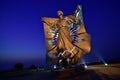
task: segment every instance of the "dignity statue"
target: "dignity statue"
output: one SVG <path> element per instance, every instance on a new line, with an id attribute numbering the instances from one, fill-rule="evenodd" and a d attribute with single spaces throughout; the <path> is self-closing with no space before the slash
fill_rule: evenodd
<path id="1" fill-rule="evenodd" d="M 46 59 L 47 63 L 57 64 L 61 66 L 65 66 L 71 64 L 73 65 L 77 63 L 79 60 L 84 54 L 89 52 L 90 50 L 90 35 L 86 32 L 83 21 L 81 7 L 82 6 L 78 5 L 77 8 L 73 14 L 67 16 L 63 16 L 63 12 L 61 11 L 59 11 L 57 12 L 58 18 L 55 18 L 43 17 L 42 20 L 44 24 L 44 29 L 46 44 Z"/>

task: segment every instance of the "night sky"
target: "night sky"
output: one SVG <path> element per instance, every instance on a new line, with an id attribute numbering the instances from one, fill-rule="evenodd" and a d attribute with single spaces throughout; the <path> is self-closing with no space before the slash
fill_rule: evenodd
<path id="1" fill-rule="evenodd" d="M 35 64 L 37 66 L 45 65 L 46 64 L 45 53 L 46 48 L 45 47 L 45 41 L 44 36 L 43 25 L 41 21 L 42 16 L 53 17 L 57 17 L 56 11 L 61 10 L 62 10 L 64 14 L 64 15 L 68 15 L 74 12 L 78 4 L 82 5 L 83 17 L 85 27 L 87 31 L 91 36 L 91 48 L 92 48 L 91 52 L 87 54 L 84 56 L 84 60 L 88 62 L 94 62 L 100 60 L 111 59 L 116 58 L 120 58 L 120 4 L 119 0 L 0 0 L 0 70 L 3 69 L 12 69 L 14 64 L 18 62 L 22 62 L 25 66 L 25 67 L 29 67 L 31 64 Z"/>

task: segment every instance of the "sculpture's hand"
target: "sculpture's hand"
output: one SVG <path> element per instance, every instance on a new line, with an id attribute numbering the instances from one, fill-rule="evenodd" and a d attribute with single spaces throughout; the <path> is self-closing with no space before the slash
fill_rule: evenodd
<path id="1" fill-rule="evenodd" d="M 53 28 L 53 24 L 52 24 L 48 22 L 43 20 L 44 23 Z"/>
<path id="2" fill-rule="evenodd" d="M 48 23 L 45 19 L 45 17 L 43 17 L 42 20 L 42 22 L 48 24 Z"/>
<path id="3" fill-rule="evenodd" d="M 79 4 L 77 7 L 77 10 L 81 10 L 81 8 Z"/>
<path id="4" fill-rule="evenodd" d="M 46 18 L 44 16 L 42 19 L 42 22 L 47 23 L 46 20 Z"/>
<path id="5" fill-rule="evenodd" d="M 42 20 L 42 22 L 46 24 L 51 27 L 55 26 L 53 25 L 55 24 L 51 22 L 47 19 L 49 18 L 43 17 Z"/>

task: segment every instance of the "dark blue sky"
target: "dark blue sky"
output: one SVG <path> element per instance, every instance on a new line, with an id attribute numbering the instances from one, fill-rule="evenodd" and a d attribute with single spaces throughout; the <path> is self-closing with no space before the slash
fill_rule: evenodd
<path id="1" fill-rule="evenodd" d="M 85 55 L 84 59 L 90 62 L 98 60 L 99 58 L 108 59 L 116 58 L 120 57 L 120 48 L 119 50 L 120 42 L 120 19 L 120 4 L 119 0 L 50 0 L 0 0 L 0 68 L 3 69 L 11 69 L 16 62 L 22 62 L 27 68 L 30 64 L 34 64 L 38 66 L 40 65 L 44 65 L 45 63 L 45 43 L 44 38 L 43 25 L 40 19 L 44 16 L 51 17 L 57 17 L 56 11 L 61 10 L 62 10 L 64 14 L 64 15 L 68 15 L 75 11 L 76 8 L 78 4 L 82 4 L 83 16 L 85 27 L 88 33 L 91 34 L 91 45 L 92 49 L 90 53 Z"/>

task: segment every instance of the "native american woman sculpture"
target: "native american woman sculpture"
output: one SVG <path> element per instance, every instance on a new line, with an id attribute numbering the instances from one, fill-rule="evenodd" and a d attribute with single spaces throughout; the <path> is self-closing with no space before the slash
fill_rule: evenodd
<path id="1" fill-rule="evenodd" d="M 76 64 L 79 60 L 84 54 L 89 52 L 90 50 L 90 35 L 86 32 L 83 22 L 82 15 L 81 6 L 78 5 L 77 9 L 76 10 L 73 14 L 67 16 L 63 16 L 63 12 L 62 11 L 58 11 L 57 13 L 59 18 L 53 18 L 43 17 L 42 20 L 44 24 L 44 30 L 46 42 L 46 58 L 47 63 L 51 63 L 60 65 L 63 66 L 61 65 L 66 65 L 70 63 L 71 64 Z"/>

